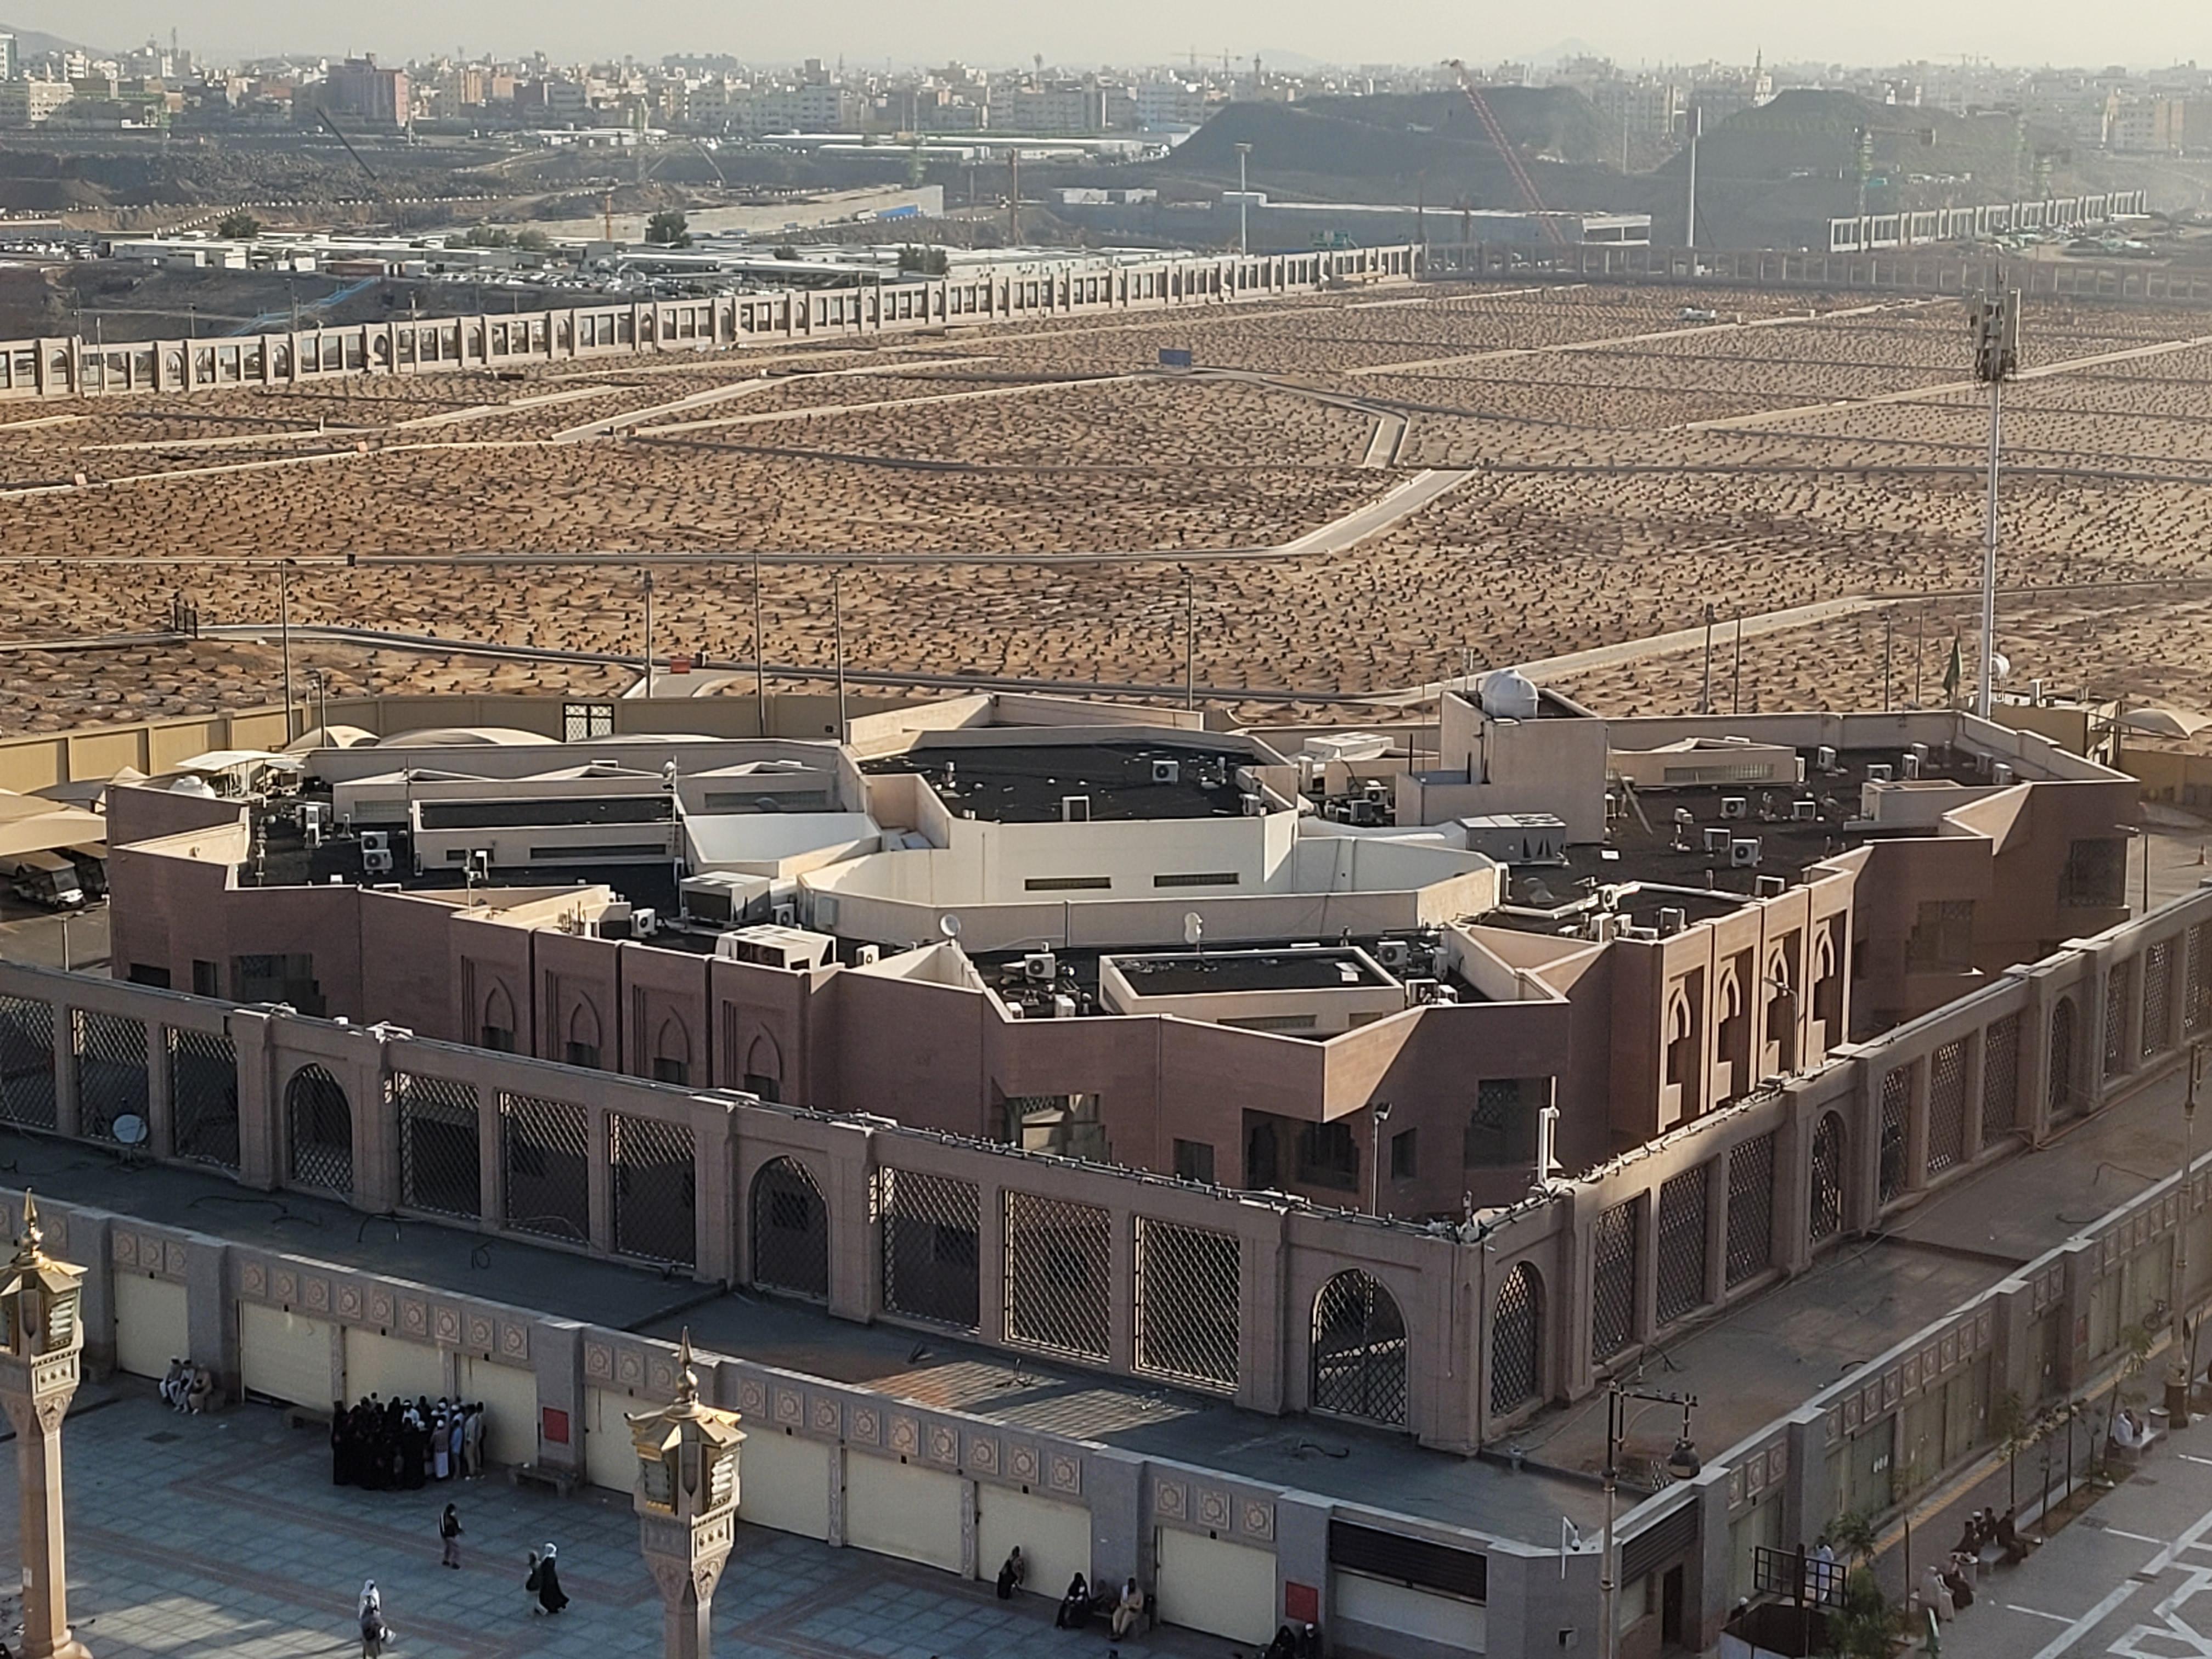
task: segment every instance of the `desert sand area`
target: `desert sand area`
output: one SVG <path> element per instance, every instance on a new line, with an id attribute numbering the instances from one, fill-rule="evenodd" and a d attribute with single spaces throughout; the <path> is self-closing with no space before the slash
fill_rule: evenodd
<path id="1" fill-rule="evenodd" d="M 1971 373 L 1958 301 L 1591 286 L 1433 286 L 1382 303 L 1355 295 L 903 337 L 890 343 L 325 381 L 295 387 L 0 403 L 1 732 L 264 704 L 281 693 L 276 640 L 167 636 L 179 594 L 210 624 L 275 626 L 284 559 L 296 664 L 332 690 L 622 690 L 645 647 L 643 576 L 651 562 L 656 655 L 828 669 L 835 581 L 854 672 L 1174 689 L 1190 676 L 1238 716 L 1276 720 L 1493 665 L 1534 661 L 1695 627 L 1715 607 L 1729 707 L 1882 706 L 1885 647 L 1890 702 L 1936 701 L 1954 637 L 1972 676 L 1988 410 Z M 2212 313 L 2073 302 L 2027 307 L 2025 375 L 2007 394 L 2000 643 L 2018 680 L 2212 711 Z M 1704 696 L 1702 653 L 1672 649 L 1560 676 L 1562 688 L 1611 713 L 1676 711 Z M 1858 601 L 1844 613 L 1728 644 L 1732 620 L 1824 600 Z M 489 659 L 472 643 L 604 654 L 629 663 Z M 319 626 L 410 636 L 346 643 L 313 636 Z M 1196 372 L 1160 370 L 1161 347 L 1188 347 Z"/>

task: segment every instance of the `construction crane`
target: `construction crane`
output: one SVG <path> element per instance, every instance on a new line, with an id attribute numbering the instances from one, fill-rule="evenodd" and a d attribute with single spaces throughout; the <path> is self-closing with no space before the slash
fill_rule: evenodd
<path id="1" fill-rule="evenodd" d="M 1537 185 L 1462 60 L 1449 59 L 1446 64 L 1455 72 L 1460 86 L 1485 133 L 1498 151 L 1521 195 L 1524 207 L 1537 218 L 1547 243 L 1564 248 L 1567 239 L 1542 200 Z"/>
<path id="2" fill-rule="evenodd" d="M 373 180 L 377 179 L 376 173 L 332 118 L 327 111 L 319 107 L 316 112 L 321 123 L 335 136 L 367 176 Z"/>

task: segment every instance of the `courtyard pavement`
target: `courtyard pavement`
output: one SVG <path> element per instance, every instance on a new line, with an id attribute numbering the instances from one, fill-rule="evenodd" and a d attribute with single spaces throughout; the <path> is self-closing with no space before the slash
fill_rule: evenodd
<path id="1" fill-rule="evenodd" d="M 429 1485 L 417 1492 L 371 1492 L 331 1484 L 328 1442 L 319 1429 L 288 1430 L 276 1410 L 250 1405 L 195 1419 L 167 1411 L 147 1384 L 120 1378 L 112 1388 L 88 1384 L 64 1431 L 71 1614 L 80 1637 L 100 1659 L 173 1659 L 218 1653 L 228 1659 L 295 1659 L 359 1653 L 354 1613 L 363 1579 L 378 1581 L 397 1659 L 646 1659 L 662 1647 L 661 1604 L 643 1565 L 629 1502 L 596 1492 L 565 1499 L 512 1487 L 501 1477 Z M 1053 1629 L 1054 1601 L 1042 1594 L 1000 1603 L 990 1584 L 744 1525 L 714 1605 L 717 1659 L 1009 1659 L 1109 1653 L 1103 1626 L 1077 1634 Z M 523 1585 L 528 1550 L 556 1541 L 570 1609 L 555 1620 L 533 1615 Z M 1123 1659 L 1225 1659 L 1241 1645 L 1182 1631 L 1161 1631 L 1117 1647 Z M 465 1529 L 462 1570 L 441 1571 L 434 1524 L 446 1502 L 457 1503 Z M 15 1552 L 18 1510 L 13 1447 L 0 1457 L 0 1549 Z M 0 1605 L 0 1631 L 16 1646 L 21 1612 L 12 1592 Z"/>

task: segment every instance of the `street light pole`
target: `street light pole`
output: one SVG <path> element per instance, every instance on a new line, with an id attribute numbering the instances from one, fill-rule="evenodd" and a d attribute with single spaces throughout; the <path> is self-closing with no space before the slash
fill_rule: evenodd
<path id="1" fill-rule="evenodd" d="M 651 570 L 647 570 L 643 577 L 644 617 L 643 659 L 645 698 L 650 702 L 653 694 L 653 580 Z"/>
<path id="2" fill-rule="evenodd" d="M 2002 434 L 2002 386 L 2018 368 L 2020 318 L 2019 293 L 1999 286 L 1968 301 L 1969 323 L 1973 331 L 1976 377 L 1990 386 L 1990 413 L 1983 567 L 1981 574 L 1981 636 L 1975 713 L 1984 720 L 1990 718 L 1994 683 L 1996 582 L 1999 531 L 1998 502 Z"/>
<path id="3" fill-rule="evenodd" d="M 1194 708 L 1195 594 L 1195 574 L 1186 567 L 1186 627 L 1185 674 L 1186 710 Z"/>
<path id="4" fill-rule="evenodd" d="M 1607 1442 L 1602 1478 L 1605 1506 L 1601 1547 L 1601 1659 L 1615 1659 L 1617 1639 L 1617 1593 L 1614 1534 L 1619 1451 L 1631 1423 L 1626 1408 L 1630 1401 L 1679 1407 L 1682 1413 L 1682 1432 L 1665 1462 L 1668 1472 L 1680 1480 L 1693 1478 L 1702 1468 L 1690 1435 L 1691 1414 L 1698 1403 L 1696 1395 L 1644 1391 L 1610 1382 L 1607 1385 Z"/>
<path id="5" fill-rule="evenodd" d="M 2205 1043 L 2201 1038 L 2189 1048 L 2183 1153 L 2180 1166 L 2181 1224 L 2176 1230 L 2169 1298 L 2171 1354 L 2166 1400 L 2170 1427 L 2177 1429 L 2188 1425 L 2192 1366 L 2186 1346 L 2185 1289 L 2187 1283 L 2187 1243 L 2191 1215 L 2191 1192 L 2194 1117 L 2205 1060 Z"/>
<path id="6" fill-rule="evenodd" d="M 280 560 L 280 634 L 282 650 L 286 743 L 289 744 L 296 735 L 293 718 L 293 678 L 289 611 L 289 572 L 293 562 L 289 556 Z"/>
<path id="7" fill-rule="evenodd" d="M 845 665 L 845 652 L 842 616 L 842 570 L 833 573 L 833 629 L 836 660 L 836 677 L 839 743 L 847 742 L 847 688 Z"/>
<path id="8" fill-rule="evenodd" d="M 767 695 L 765 674 L 765 648 L 763 620 L 763 600 L 760 555 L 757 548 L 752 554 L 752 591 L 757 696 L 757 716 L 760 736 L 767 736 Z"/>
<path id="9" fill-rule="evenodd" d="M 1392 1105 L 1389 1101 L 1376 1101 L 1370 1109 L 1372 1146 L 1370 1176 L 1370 1212 L 1379 1218 L 1382 1213 L 1380 1205 L 1380 1193 L 1382 1183 L 1382 1153 L 1384 1127 L 1391 1115 Z"/>
<path id="10" fill-rule="evenodd" d="M 1249 191 L 1247 181 L 1247 159 L 1252 148 L 1249 143 L 1239 142 L 1236 145 L 1238 158 L 1239 175 L 1239 255 L 1249 255 Z"/>

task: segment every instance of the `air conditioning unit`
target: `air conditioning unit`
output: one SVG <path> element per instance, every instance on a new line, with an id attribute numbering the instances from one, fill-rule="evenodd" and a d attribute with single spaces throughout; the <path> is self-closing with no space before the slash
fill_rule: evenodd
<path id="1" fill-rule="evenodd" d="M 1026 953 L 1021 962 L 1022 978 L 1030 982 L 1051 983 L 1056 976 L 1057 969 L 1056 958 L 1050 951 Z"/>
<path id="2" fill-rule="evenodd" d="M 1668 907 L 1660 909 L 1657 932 L 1661 936 L 1672 937 L 1683 932 L 1686 927 L 1687 916 L 1685 908 Z"/>
<path id="3" fill-rule="evenodd" d="M 1921 775 L 1922 759 L 1917 756 L 1908 754 L 1902 758 L 1902 775 L 1905 781 L 1917 781 Z"/>
<path id="4" fill-rule="evenodd" d="M 587 936 L 595 927 L 597 937 L 610 939 L 630 939 L 635 933 L 635 914 L 633 907 L 627 902 L 617 901 L 607 905 L 593 923 L 586 922 Z"/>
<path id="5" fill-rule="evenodd" d="M 1154 785 L 1171 786 L 1177 784 L 1180 779 L 1180 762 L 1174 760 L 1154 759 L 1151 763 L 1151 776 Z"/>
<path id="6" fill-rule="evenodd" d="M 1408 1006 L 1428 1006 L 1435 1003 L 1438 1000 L 1439 982 L 1432 978 L 1412 978 L 1403 983 Z"/>
<path id="7" fill-rule="evenodd" d="M 1889 763 L 1871 763 L 1866 769 L 1867 781 L 1873 782 L 1889 782 L 1893 780 L 1894 769 Z"/>
<path id="8" fill-rule="evenodd" d="M 1814 799 L 1808 798 L 1792 800 L 1790 817 L 1795 822 L 1808 822 L 1818 820 L 1818 803 Z"/>
<path id="9" fill-rule="evenodd" d="M 1695 823 L 1694 813 L 1688 808 L 1677 806 L 1674 811 L 1673 820 L 1675 824 L 1686 828 Z"/>
<path id="10" fill-rule="evenodd" d="M 1753 868 L 1760 863 L 1762 851 L 1760 840 L 1755 836 L 1734 839 L 1729 848 L 1729 860 L 1732 868 Z"/>
<path id="11" fill-rule="evenodd" d="M 1050 1000 L 1050 1017 L 1058 1019 L 1073 1019 L 1077 1014 L 1077 1006 L 1074 998 L 1067 994 L 1056 994 Z"/>
<path id="12" fill-rule="evenodd" d="M 881 953 L 879 946 L 872 944 L 857 946 L 854 953 L 853 965 L 859 967 L 873 965 L 879 962 Z"/>
<path id="13" fill-rule="evenodd" d="M 1376 803 L 1362 796 L 1349 802 L 1348 821 L 1353 827 L 1373 827 L 1380 823 L 1380 812 Z"/>
<path id="14" fill-rule="evenodd" d="M 1247 792 L 1240 794 L 1240 804 L 1243 815 L 1246 817 L 1262 817 L 1266 811 L 1265 797 L 1258 793 Z"/>
<path id="15" fill-rule="evenodd" d="M 1720 814 L 1723 819 L 1744 819 L 1749 817 L 1748 797 L 1738 796 L 1724 796 L 1720 800 Z"/>
<path id="16" fill-rule="evenodd" d="M 1375 954 L 1376 962 L 1386 969 L 1401 972 L 1411 963 L 1412 948 L 1409 941 L 1397 939 L 1385 939 L 1378 942 Z"/>
<path id="17" fill-rule="evenodd" d="M 796 927 L 798 920 L 797 907 L 795 903 L 787 902 L 775 905 L 772 908 L 771 920 L 774 925 L 789 927 Z"/>
<path id="18" fill-rule="evenodd" d="M 393 855 L 388 848 L 376 849 L 364 848 L 362 858 L 364 873 L 374 875 L 392 873 L 394 868 Z"/>
<path id="19" fill-rule="evenodd" d="M 640 938 L 651 938 L 658 933 L 659 925 L 656 909 L 648 906 L 634 908 L 632 919 L 634 936 Z"/>
<path id="20" fill-rule="evenodd" d="M 1908 752 L 1913 759 L 1924 765 L 1930 755 L 1929 746 L 1923 742 L 1915 742 L 1909 745 Z"/>
<path id="21" fill-rule="evenodd" d="M 1833 745 L 1819 745 L 1815 753 L 1815 763 L 1818 769 L 1825 773 L 1832 773 L 1837 769 L 1838 750 Z"/>
<path id="22" fill-rule="evenodd" d="M 1996 787 L 2008 787 L 2014 781 L 2014 770 L 2009 764 L 1996 762 L 1991 768 L 1991 781 Z"/>
<path id="23" fill-rule="evenodd" d="M 364 854 L 375 852 L 390 853 L 391 832 L 385 830 L 364 830 L 360 836 L 360 843 Z"/>
<path id="24" fill-rule="evenodd" d="M 1710 854 L 1725 854 L 1731 838 L 1730 833 L 1725 827 L 1707 827 L 1703 833 L 1704 851 Z"/>
<path id="25" fill-rule="evenodd" d="M 1660 936 L 1657 929 L 1652 927 L 1632 924 L 1625 924 L 1619 928 L 1617 936 L 1620 939 L 1638 942 L 1656 942 Z"/>

